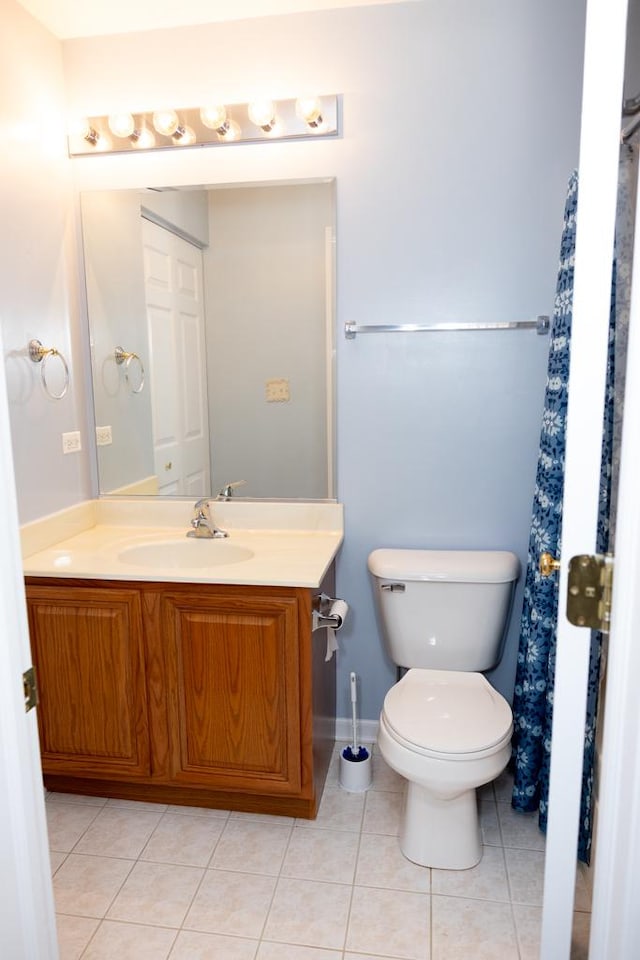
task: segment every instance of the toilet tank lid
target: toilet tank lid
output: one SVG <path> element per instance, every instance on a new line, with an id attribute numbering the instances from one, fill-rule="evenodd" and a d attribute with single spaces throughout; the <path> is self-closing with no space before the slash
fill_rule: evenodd
<path id="1" fill-rule="evenodd" d="M 368 567 L 372 575 L 378 578 L 405 581 L 427 581 L 432 580 L 458 582 L 511 582 L 517 580 L 520 570 L 520 561 L 514 553 L 507 551 L 447 550 L 397 549 L 380 548 L 373 551 L 368 557 Z"/>

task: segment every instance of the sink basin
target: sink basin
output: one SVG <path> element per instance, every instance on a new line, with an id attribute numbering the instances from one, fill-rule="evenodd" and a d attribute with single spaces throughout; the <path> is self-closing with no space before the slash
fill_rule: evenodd
<path id="1" fill-rule="evenodd" d="M 205 568 L 242 562 L 254 556 L 253 551 L 225 540 L 205 539 L 185 539 L 137 544 L 123 549 L 117 556 L 121 562 L 144 567 L 181 569 Z"/>

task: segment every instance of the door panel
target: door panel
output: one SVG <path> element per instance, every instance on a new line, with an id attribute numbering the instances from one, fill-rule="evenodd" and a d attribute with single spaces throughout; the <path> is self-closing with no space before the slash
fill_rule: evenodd
<path id="1" fill-rule="evenodd" d="M 147 291 L 147 315 L 150 356 L 154 372 L 150 379 L 150 389 L 153 431 L 154 467 L 158 480 L 159 494 L 168 494 L 171 488 L 179 488 L 182 473 L 181 446 L 180 440 L 181 428 L 180 420 L 179 379 L 175 366 L 176 349 L 174 324 L 170 309 L 151 302 Z M 156 372 L 160 370 L 164 371 L 161 377 Z"/>
<path id="2" fill-rule="evenodd" d="M 137 592 L 71 588 L 64 591 L 33 586 L 28 589 L 28 606 L 32 649 L 40 687 L 39 720 L 43 769 L 45 773 L 75 774 L 74 766 L 82 767 L 82 775 L 147 775 L 150 769 L 140 601 Z"/>
<path id="3" fill-rule="evenodd" d="M 181 457 L 184 494 L 199 496 L 210 492 L 208 450 L 208 420 L 206 406 L 203 400 L 206 396 L 206 383 L 203 379 L 204 369 L 200 359 L 206 354 L 203 339 L 203 329 L 200 317 L 181 310 L 177 326 L 177 335 L 180 339 L 179 352 L 183 363 L 182 390 L 182 416 Z"/>
<path id="4" fill-rule="evenodd" d="M 144 259 L 145 281 L 148 285 L 164 292 L 170 292 L 172 284 L 171 258 L 167 250 L 152 242 L 145 242 L 144 251 Z"/>

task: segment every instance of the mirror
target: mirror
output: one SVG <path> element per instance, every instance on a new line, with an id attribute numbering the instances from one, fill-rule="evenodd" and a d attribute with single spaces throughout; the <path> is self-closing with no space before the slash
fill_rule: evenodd
<path id="1" fill-rule="evenodd" d="M 335 208 L 334 181 L 96 191 L 80 195 L 100 494 L 114 495 L 214 496 L 230 483 L 245 481 L 233 494 L 252 498 L 325 499 L 334 497 L 333 369 Z"/>

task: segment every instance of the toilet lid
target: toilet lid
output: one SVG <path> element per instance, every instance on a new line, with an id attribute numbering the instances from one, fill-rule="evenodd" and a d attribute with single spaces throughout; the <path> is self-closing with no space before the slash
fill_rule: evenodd
<path id="1" fill-rule="evenodd" d="M 426 750 L 446 754 L 469 754 L 481 752 L 499 743 L 511 734 L 512 714 L 509 704 L 488 682 L 482 674 L 465 672 L 428 670 L 413 668 L 386 694 L 383 711 L 387 724 L 398 736 L 422 751 Z"/>

